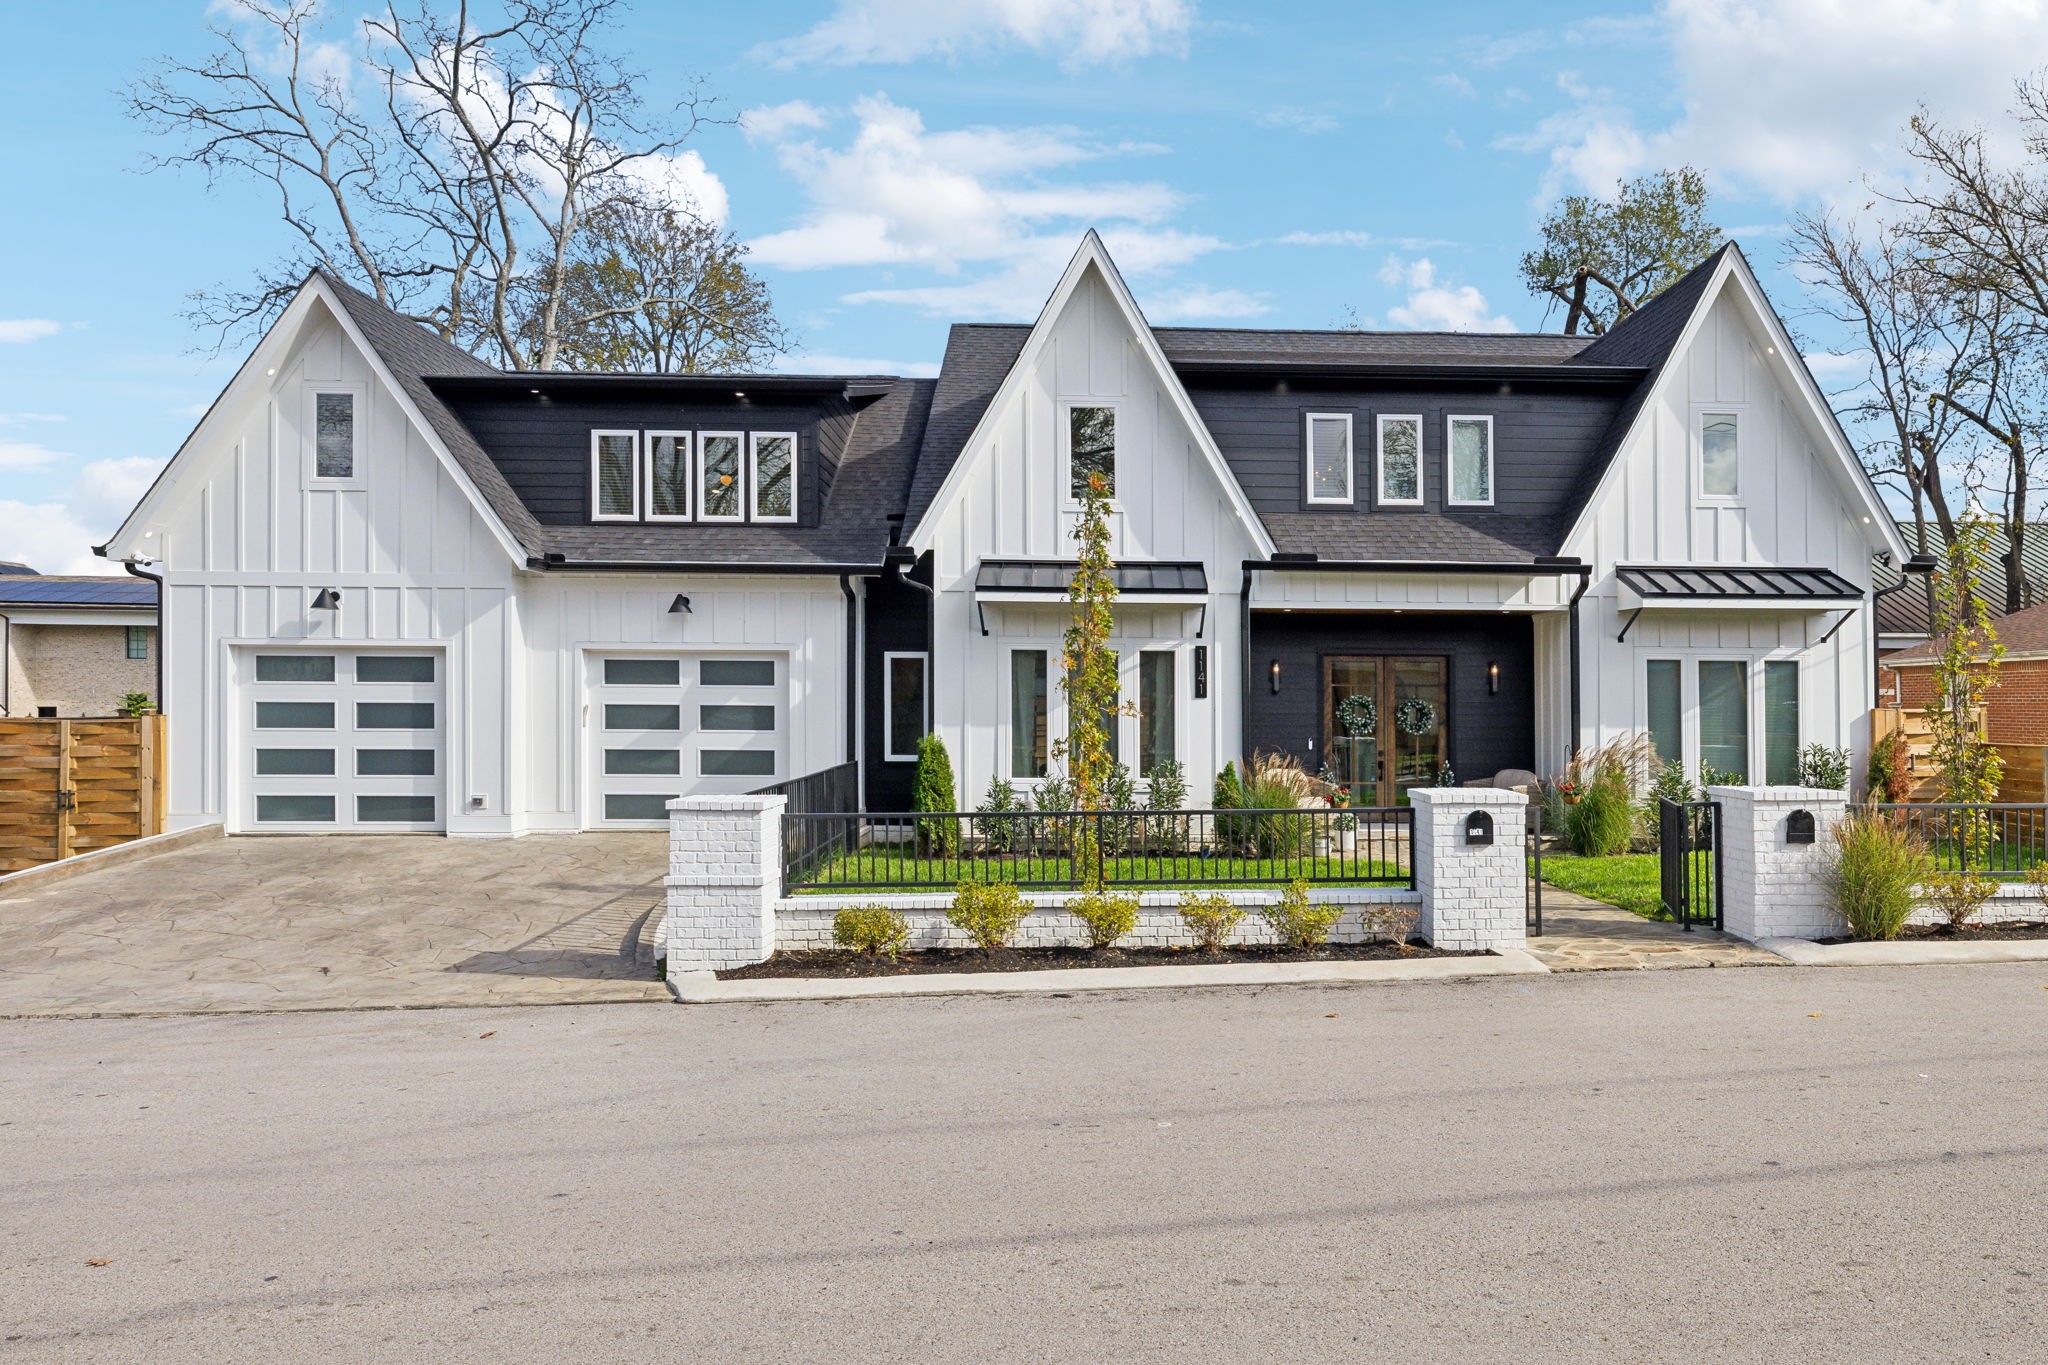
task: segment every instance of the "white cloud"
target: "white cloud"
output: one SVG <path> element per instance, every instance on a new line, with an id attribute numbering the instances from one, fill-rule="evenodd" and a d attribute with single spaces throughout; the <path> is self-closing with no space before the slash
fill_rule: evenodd
<path id="1" fill-rule="evenodd" d="M 876 287 L 848 297 L 848 302 L 889 302 L 958 315 L 1011 316 L 1033 313 L 1084 228 L 1099 225 L 1123 269 L 1134 272 L 1169 269 L 1224 245 L 1213 237 L 1176 230 L 1165 223 L 1186 202 L 1182 193 L 1160 182 L 1078 178 L 1069 173 L 1084 162 L 1156 150 L 1148 145 L 1096 144 L 1072 129 L 1056 127 L 927 129 L 918 112 L 876 95 L 855 102 L 856 129 L 844 146 L 797 134 L 812 124 L 782 120 L 783 138 L 762 134 L 810 202 L 799 223 L 750 242 L 753 258 L 762 264 L 795 270 L 840 267 L 913 267 L 953 276 L 991 266 L 994 273 L 970 283 Z"/>
<path id="2" fill-rule="evenodd" d="M 0 425 L 8 426 L 55 423 L 69 420 L 65 415 L 33 412 L 0 412 Z"/>
<path id="3" fill-rule="evenodd" d="M 0 344 L 17 344 L 33 342 L 55 334 L 62 330 L 62 325 L 54 320 L 33 318 L 29 319 L 0 319 Z"/>
<path id="4" fill-rule="evenodd" d="M 1511 332 L 1517 330 L 1514 323 L 1504 315 L 1489 315 L 1489 307 L 1481 291 L 1470 285 L 1454 286 L 1439 282 L 1435 265 L 1426 257 L 1406 263 L 1390 257 L 1378 272 L 1384 285 L 1409 290 L 1407 301 L 1388 309 L 1387 320 L 1395 327 L 1414 330 L 1466 332 Z"/>
<path id="5" fill-rule="evenodd" d="M 1015 48 L 1057 57 L 1066 68 L 1117 63 L 1157 53 L 1183 53 L 1194 12 L 1194 0 L 839 0 L 835 12 L 800 36 L 758 46 L 752 55 L 777 65 L 903 63 L 933 56 L 951 58 Z"/>
<path id="6" fill-rule="evenodd" d="M 1141 299 L 1141 308 L 1149 322 L 1162 323 L 1201 320 L 1251 318 L 1274 311 L 1264 297 L 1236 289 L 1194 286 L 1170 291 L 1155 298 Z"/>
<path id="7" fill-rule="evenodd" d="M 141 496 L 166 462 L 158 458 L 136 457 L 90 461 L 58 500 L 37 503 L 0 499 L 0 559 L 24 562 L 46 574 L 119 574 L 119 567 L 92 554 L 91 546 L 104 542 Z"/>
<path id="8" fill-rule="evenodd" d="M 888 375 L 919 378 L 937 377 L 940 367 L 937 362 L 896 360 L 883 358 L 847 356 L 829 353 L 807 353 L 799 355 L 785 355 L 774 358 L 767 367 L 773 372 L 791 374 L 852 375 Z"/>
<path id="9" fill-rule="evenodd" d="M 36 468 L 69 458 L 61 452 L 54 451 L 35 443 L 0 440 L 0 470 Z"/>
<path id="10" fill-rule="evenodd" d="M 1451 92 L 1459 97 L 1468 99 L 1476 96 L 1476 89 L 1467 77 L 1459 73 L 1451 72 L 1441 74 L 1433 78 L 1432 83 Z"/>
<path id="11" fill-rule="evenodd" d="M 1457 245 L 1449 240 L 1426 238 L 1392 238 L 1373 233 L 1354 230 L 1306 231 L 1297 230 L 1286 233 L 1274 240 L 1282 245 L 1325 246 L 1339 246 L 1359 248 L 1377 248 L 1394 247 L 1404 251 L 1423 251 Z"/>
<path id="12" fill-rule="evenodd" d="M 1313 134 L 1333 132 L 1340 126 L 1338 120 L 1331 115 L 1291 106 L 1272 109 L 1255 115 L 1255 121 L 1265 127 L 1287 129 Z"/>
<path id="13" fill-rule="evenodd" d="M 1866 373 L 1870 357 L 1867 351 L 1856 350 L 1844 353 L 1818 352 L 1804 353 L 1803 359 L 1816 380 L 1824 385 L 1860 380 Z"/>
<path id="14" fill-rule="evenodd" d="M 801 130 L 823 127 L 827 121 L 825 114 L 807 101 L 799 99 L 772 106 L 760 106 L 744 110 L 740 116 L 740 129 L 749 140 L 780 141 Z"/>
<path id="15" fill-rule="evenodd" d="M 1572 185 L 1597 192 L 1611 191 L 1615 179 L 1657 167 L 1691 163 L 1726 181 L 1787 200 L 1848 191 L 1865 175 L 1899 167 L 1903 125 L 1923 102 L 1947 123 L 1996 122 L 2011 101 L 2013 79 L 2037 66 L 2048 39 L 2048 10 L 2035 0 L 1665 0 L 1659 17 L 1669 43 L 1680 112 L 1668 126 L 1645 128 L 1606 92 L 1567 89 L 1575 104 L 1501 146 L 1549 154 L 1549 190 Z"/>
<path id="16" fill-rule="evenodd" d="M 625 167 L 628 176 L 668 202 L 692 207 L 699 218 L 722 227 L 729 219 L 730 207 L 728 192 L 719 176 L 712 172 L 698 151 L 686 149 L 636 160 Z"/>

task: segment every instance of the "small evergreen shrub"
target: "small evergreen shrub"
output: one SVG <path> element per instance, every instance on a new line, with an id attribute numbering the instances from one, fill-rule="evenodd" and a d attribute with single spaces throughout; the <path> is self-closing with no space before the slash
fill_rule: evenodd
<path id="1" fill-rule="evenodd" d="M 1229 762 L 1217 776 L 1212 787 L 1211 807 L 1219 811 L 1235 810 L 1245 806 L 1245 791 L 1234 762 Z M 1218 815 L 1215 819 L 1216 841 L 1233 850 L 1248 842 L 1250 820 L 1246 817 Z"/>
<path id="2" fill-rule="evenodd" d="M 1933 875 L 1934 860 L 1925 842 L 1904 825 L 1872 810 L 1851 813 L 1834 826 L 1834 845 L 1824 877 L 1832 904 L 1844 919 L 1851 934 L 1858 939 L 1885 940 L 1896 938 L 1913 911 L 1919 886 Z"/>
<path id="3" fill-rule="evenodd" d="M 1997 884 L 1992 880 L 1968 871 L 1937 872 L 1926 884 L 1928 899 L 1943 916 L 1951 930 L 1961 931 L 1970 919 L 1996 892 Z"/>
<path id="4" fill-rule="evenodd" d="M 1244 917 L 1246 910 L 1219 893 L 1204 894 L 1190 891 L 1181 896 L 1178 912 L 1203 951 L 1215 952 L 1222 947 Z"/>
<path id="5" fill-rule="evenodd" d="M 1816 743 L 1800 749 L 1797 759 L 1797 781 L 1800 786 L 1829 790 L 1846 790 L 1848 786 L 1849 756 L 1847 749 L 1830 747 Z"/>
<path id="6" fill-rule="evenodd" d="M 1304 950 L 1323 946 L 1342 913 L 1340 906 L 1310 903 L 1308 883 L 1298 879 L 1289 884 L 1277 903 L 1260 908 L 1260 914 L 1287 947 Z"/>
<path id="7" fill-rule="evenodd" d="M 1139 910 L 1138 898 L 1132 895 L 1098 891 L 1074 898 L 1068 902 L 1068 909 L 1082 921 L 1089 934 L 1091 947 L 1097 951 L 1109 947 L 1136 927 Z"/>
<path id="8" fill-rule="evenodd" d="M 935 734 L 928 734 L 919 740 L 913 783 L 913 810 L 951 812 L 957 809 L 957 790 L 949 754 L 942 740 Z M 959 854 L 961 836 L 958 820 L 945 818 L 930 818 L 917 820 L 917 837 L 921 856 L 955 857 Z"/>
<path id="9" fill-rule="evenodd" d="M 956 886 L 955 899 L 947 914 L 948 921 L 985 951 L 1008 946 L 1030 909 L 1015 886 L 1007 883 L 976 883 L 963 881 Z"/>
<path id="10" fill-rule="evenodd" d="M 1406 951 L 1410 939 L 1420 919 L 1420 905 L 1399 903 L 1366 906 L 1362 912 L 1362 924 L 1368 938 L 1388 942 Z"/>
<path id="11" fill-rule="evenodd" d="M 1152 847 L 1169 852 L 1179 852 L 1185 845 L 1185 822 L 1183 818 L 1170 813 L 1180 811 L 1186 804 L 1188 792 L 1183 766 L 1177 760 L 1166 760 L 1156 765 L 1150 775 L 1147 807 L 1165 813 L 1154 817 L 1148 822 L 1149 828 L 1146 841 Z"/>
<path id="12" fill-rule="evenodd" d="M 117 713 L 124 718 L 138 718 L 150 713 L 154 707 L 147 692 L 131 691 L 123 695 L 117 706 Z"/>
<path id="13" fill-rule="evenodd" d="M 1005 853 L 1019 851 L 1024 842 L 1024 823 L 1019 814 L 1029 808 L 1010 781 L 999 777 L 992 777 L 982 802 L 976 812 L 983 817 L 978 823 L 987 846 L 991 851 Z"/>
<path id="14" fill-rule="evenodd" d="M 2048 918 L 2048 862 L 2034 864 L 2027 873 L 2027 880 L 2041 906 L 2044 918 Z"/>
<path id="15" fill-rule="evenodd" d="M 836 944 L 871 956 L 882 955 L 892 961 L 909 945 L 911 930 L 904 917 L 883 905 L 868 905 L 841 909 L 834 916 L 833 933 Z"/>

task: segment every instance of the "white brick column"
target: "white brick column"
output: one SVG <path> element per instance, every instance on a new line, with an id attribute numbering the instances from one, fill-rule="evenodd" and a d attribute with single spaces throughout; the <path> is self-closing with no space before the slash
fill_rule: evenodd
<path id="1" fill-rule="evenodd" d="M 1845 792 L 1788 786 L 1744 787 L 1708 787 L 1706 797 L 1719 803 L 1718 853 L 1723 930 L 1749 941 L 1775 937 L 1822 938 L 1845 932 L 1845 923 L 1830 903 L 1822 877 L 1834 844 L 1833 827 L 1847 812 Z M 1814 816 L 1815 839 L 1811 844 L 1787 843 L 1788 817 L 1800 809 Z"/>
<path id="2" fill-rule="evenodd" d="M 667 911 L 662 933 L 669 973 L 725 969 L 767 960 L 775 950 L 775 904 L 782 891 L 781 841 L 785 796 L 701 796 L 679 798 L 668 803 L 670 826 L 669 875 L 665 878 Z"/>
<path id="3" fill-rule="evenodd" d="M 1415 816 L 1413 858 L 1422 905 L 1419 930 L 1437 948 L 1467 951 L 1523 948 L 1526 942 L 1526 861 L 1524 835 L 1528 798 L 1521 792 L 1488 788 L 1418 788 L 1409 793 Z M 1493 843 L 1474 846 L 1466 842 L 1467 819 L 1476 811 L 1492 817 Z"/>

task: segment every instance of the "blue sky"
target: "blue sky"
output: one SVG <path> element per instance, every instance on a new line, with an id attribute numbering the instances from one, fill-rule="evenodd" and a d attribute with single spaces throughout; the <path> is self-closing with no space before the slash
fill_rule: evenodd
<path id="1" fill-rule="evenodd" d="M 1921 101 L 1955 118 L 1996 118 L 2025 62 L 2048 59 L 2048 13 L 2028 0 L 1666 0 L 1666 4 L 1264 4 L 1223 0 L 809 0 L 747 5 L 640 2 L 620 27 L 654 103 L 671 102 L 699 72 L 738 123 L 704 129 L 674 173 L 746 240 L 803 346 L 792 367 L 931 373 L 950 320 L 1030 318 L 1084 228 L 1100 226 L 1152 321 L 1252 325 L 1539 329 L 1546 312 L 1514 279 L 1544 202 L 1560 190 L 1609 189 L 1617 176 L 1690 161 L 1712 179 L 1719 221 L 1738 235 L 1785 313 L 1799 313 L 1799 288 L 1780 270 L 1782 223 L 1801 207 L 1863 204 L 1862 178 L 1898 175 L 1898 129 Z M 291 246 L 259 187 L 142 169 L 153 139 L 122 116 L 117 89 L 157 55 L 203 55 L 209 6 L 199 0 L 105 0 L 83 33 L 75 9 L 15 6 L 0 66 L 10 97 L 0 115 L 0 175 L 13 191 L 0 234 L 0 558 L 26 558 L 46 572 L 106 571 L 89 557 L 234 368 L 179 316 L 188 291 L 234 281 Z M 1856 365 L 1816 355 L 1823 382 Z"/>

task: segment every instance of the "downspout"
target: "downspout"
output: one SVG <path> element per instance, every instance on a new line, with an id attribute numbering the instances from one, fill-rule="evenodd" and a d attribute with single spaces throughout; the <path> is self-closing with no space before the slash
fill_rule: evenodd
<path id="1" fill-rule="evenodd" d="M 11 714 L 9 703 L 9 678 L 8 661 L 10 656 L 11 638 L 11 621 L 5 614 L 0 614 L 0 717 Z"/>
<path id="2" fill-rule="evenodd" d="M 1582 732 L 1581 629 L 1580 603 L 1590 588 L 1592 576 L 1590 566 L 1580 576 L 1580 582 L 1568 602 L 1569 638 L 1569 704 L 1571 731 L 1567 760 L 1576 757 L 1579 751 Z"/>
<path id="3" fill-rule="evenodd" d="M 916 559 L 907 547 L 892 547 L 891 554 L 897 564 L 897 581 L 925 593 L 927 597 L 927 627 L 925 649 L 927 660 L 926 685 L 926 714 L 924 721 L 928 734 L 935 729 L 938 653 L 936 646 L 936 586 L 920 582 L 911 576 L 916 566 Z"/>
<path id="4" fill-rule="evenodd" d="M 164 693 L 164 661 L 166 636 L 167 605 L 162 576 L 139 568 L 139 562 L 133 559 L 124 559 L 121 563 L 125 571 L 133 576 L 153 582 L 157 587 L 157 606 L 158 618 L 154 652 L 156 683 L 154 702 L 159 712 L 167 714 Z"/>
<path id="5" fill-rule="evenodd" d="M 846 602 L 845 633 L 846 666 L 845 681 L 846 759 L 858 763 L 858 710 L 857 687 L 859 660 L 858 655 L 857 596 L 852 586 L 850 573 L 841 573 L 839 583 Z"/>
<path id="6" fill-rule="evenodd" d="M 1253 570 L 1247 567 L 1242 570 L 1240 597 L 1241 638 L 1240 721 L 1239 748 L 1243 747 L 1249 731 L 1249 700 L 1252 693 L 1252 684 L 1250 595 L 1253 582 Z"/>
<path id="7" fill-rule="evenodd" d="M 1910 554 L 1901 569 L 1899 581 L 1887 587 L 1872 589 L 1870 610 L 1872 625 L 1871 639 L 1872 653 L 1871 695 L 1873 711 L 1881 702 L 1881 656 L 1877 641 L 1882 630 L 1878 609 L 1879 600 L 1913 585 L 1913 577 L 1921 576 L 1931 595 L 1933 573 L 1939 561 L 1936 555 L 1926 552 Z M 1929 626 L 1932 639 L 1937 621 L 1930 604 Z"/>

